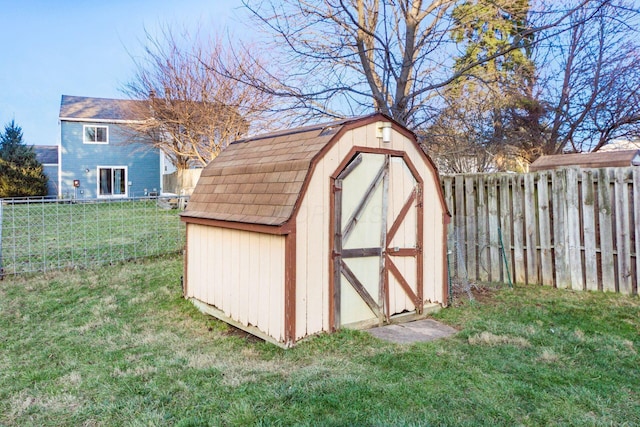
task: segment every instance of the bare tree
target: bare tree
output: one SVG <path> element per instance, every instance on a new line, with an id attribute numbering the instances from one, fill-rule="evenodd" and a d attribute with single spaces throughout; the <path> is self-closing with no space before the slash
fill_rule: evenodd
<path id="1" fill-rule="evenodd" d="M 131 103 L 131 116 L 144 118 L 131 125 L 133 132 L 147 134 L 152 143 L 164 152 L 178 169 L 186 169 L 192 166 L 204 166 L 211 160 L 229 143 L 248 133 L 252 128 L 264 126 L 272 103 L 272 95 L 242 83 L 229 74 L 228 63 L 239 61 L 245 73 L 258 73 L 251 67 L 261 64 L 253 54 L 250 62 L 230 53 L 220 39 L 203 37 L 200 31 L 185 31 L 177 35 L 171 28 L 165 27 L 157 37 L 147 32 L 143 58 L 135 59 L 137 71 L 132 80 L 125 85 L 123 92 L 132 98 L 142 102 Z"/>
<path id="2" fill-rule="evenodd" d="M 614 2 L 606 2 L 593 12 L 591 19 L 585 20 L 585 14 L 591 11 L 581 11 L 572 17 L 573 23 L 568 32 L 549 38 L 549 44 L 538 47 L 538 55 L 546 60 L 546 67 L 540 69 L 541 94 L 539 99 L 544 105 L 546 113 L 542 123 L 545 131 L 537 154 L 554 154 L 566 151 L 595 151 L 613 139 L 640 136 L 640 43 L 640 12 L 634 4 L 623 0 Z"/>
<path id="3" fill-rule="evenodd" d="M 569 18 L 577 11 L 593 3 L 588 0 L 577 0 L 569 7 L 530 11 L 531 15 L 539 14 L 549 18 L 540 26 L 526 25 L 521 27 L 508 44 L 489 54 L 470 60 L 460 67 L 454 68 L 455 44 L 451 39 L 452 20 L 451 11 L 457 2 L 453 0 L 401 0 L 397 1 L 371 0 L 244 0 L 246 6 L 267 32 L 267 41 L 277 60 L 270 64 L 267 80 L 244 74 L 244 81 L 289 101 L 282 105 L 289 110 L 293 109 L 307 118 L 319 115 L 338 116 L 357 114 L 374 110 L 383 112 L 412 129 L 419 129 L 429 122 L 439 108 L 437 91 L 482 64 L 521 47 L 522 43 L 541 31 L 562 32 L 570 25 Z"/>

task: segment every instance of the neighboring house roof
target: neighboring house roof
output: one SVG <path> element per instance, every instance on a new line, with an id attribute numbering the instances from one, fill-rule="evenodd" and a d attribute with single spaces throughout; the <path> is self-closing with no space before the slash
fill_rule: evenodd
<path id="1" fill-rule="evenodd" d="M 618 151 L 623 150 L 640 150 L 640 139 L 633 140 L 614 140 L 600 148 L 598 152 Z"/>
<path id="2" fill-rule="evenodd" d="M 589 153 L 552 155 L 542 156 L 535 160 L 529 167 L 530 172 L 576 166 L 584 168 L 621 167 L 636 166 L 640 165 L 640 150 L 625 150 L 621 151 L 612 151 Z"/>
<path id="3" fill-rule="evenodd" d="M 43 164 L 59 164 L 58 151 L 58 146 L 44 145 L 34 145 L 32 147 L 38 161 Z"/>
<path id="4" fill-rule="evenodd" d="M 133 106 L 144 101 L 101 98 L 84 97 L 76 96 L 62 95 L 59 118 L 60 120 L 77 121 L 106 122 L 127 122 L 143 120 L 143 117 L 131 117 L 135 115 Z"/>
<path id="5" fill-rule="evenodd" d="M 204 168 L 187 208 L 181 216 L 207 219 L 275 226 L 281 225 L 290 219 L 294 212 L 296 202 L 304 189 L 305 182 L 315 159 L 321 155 L 322 150 L 344 131 L 380 120 L 390 121 L 387 117 L 380 114 L 374 114 L 369 116 L 354 118 L 267 134 L 234 142 Z M 406 131 L 409 136 L 415 141 L 414 135 Z M 431 159 L 423 153 L 426 159 Z"/>

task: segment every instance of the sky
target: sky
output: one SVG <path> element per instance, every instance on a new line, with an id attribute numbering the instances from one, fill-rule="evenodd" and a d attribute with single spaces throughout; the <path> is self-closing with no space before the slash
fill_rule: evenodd
<path id="1" fill-rule="evenodd" d="M 54 145 L 60 142 L 60 130 L 58 120 L 61 96 L 66 95 L 111 98 L 126 98 L 120 89 L 133 77 L 135 70 L 132 57 L 141 53 L 146 30 L 152 34 L 157 33 L 160 27 L 168 25 L 177 28 L 191 28 L 211 26 L 221 31 L 241 25 L 243 13 L 240 0 L 0 0 L 0 131 L 4 133 L 4 126 L 14 120 L 22 129 L 24 143 L 36 145 Z"/>

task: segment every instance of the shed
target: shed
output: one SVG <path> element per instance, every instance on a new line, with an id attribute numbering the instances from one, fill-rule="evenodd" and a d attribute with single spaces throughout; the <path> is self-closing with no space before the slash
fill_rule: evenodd
<path id="1" fill-rule="evenodd" d="M 450 219 L 443 197 L 436 167 L 417 142 L 414 134 L 382 114 L 373 115 L 288 130 L 237 141 L 228 147 L 204 169 L 182 218 L 186 225 L 184 295 L 203 311 L 276 344 L 289 347 L 304 337 L 345 327 L 363 328 L 383 323 L 419 318 L 447 303 L 446 226 Z"/>
<path id="2" fill-rule="evenodd" d="M 618 151 L 608 151 L 589 153 L 566 154 L 552 155 L 543 155 L 530 164 L 529 169 L 530 172 L 570 167 L 594 168 L 613 167 L 623 167 L 636 166 L 640 165 L 640 150 L 622 150 Z"/>

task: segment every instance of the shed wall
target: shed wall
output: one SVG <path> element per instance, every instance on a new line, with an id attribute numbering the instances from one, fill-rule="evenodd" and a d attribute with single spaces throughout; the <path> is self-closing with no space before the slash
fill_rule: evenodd
<path id="1" fill-rule="evenodd" d="M 202 301 L 223 311 L 226 316 L 246 326 L 252 325 L 279 341 L 284 341 L 284 293 L 285 271 L 285 236 L 274 235 L 194 224 L 187 224 L 187 283 L 186 296 Z"/>
<path id="2" fill-rule="evenodd" d="M 405 152 L 423 179 L 424 215 L 423 219 L 424 243 L 423 255 L 424 263 L 424 302 L 442 303 L 445 299 L 443 293 L 445 252 L 443 246 L 444 227 L 443 220 L 444 211 L 439 198 L 439 181 L 417 146 L 410 139 L 394 130 L 391 143 L 384 143 L 376 137 L 376 122 L 371 124 L 346 132 L 317 162 L 296 217 L 297 240 L 296 249 L 297 260 L 296 271 L 296 340 L 329 329 L 329 275 L 330 239 L 332 235 L 330 228 L 331 202 L 330 177 L 355 146 Z"/>

